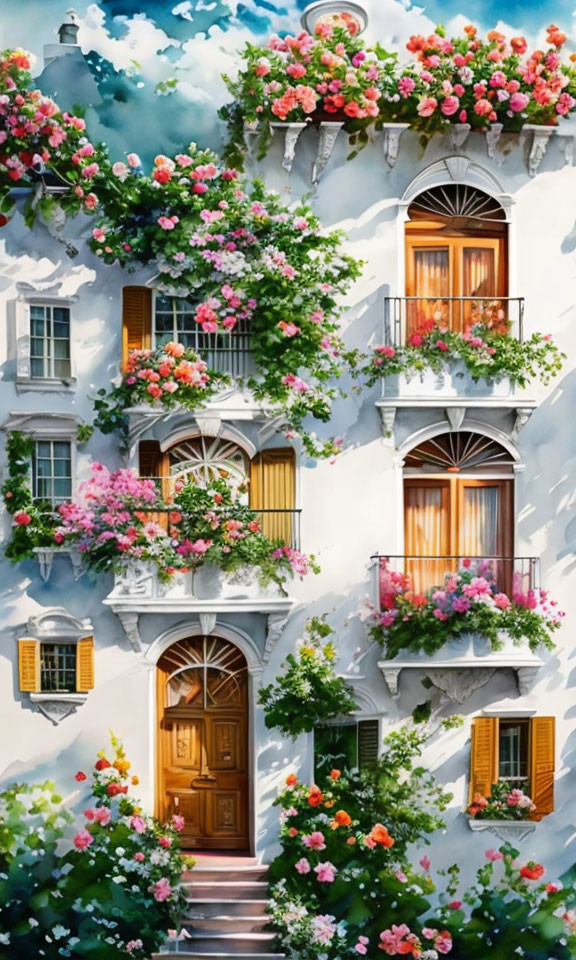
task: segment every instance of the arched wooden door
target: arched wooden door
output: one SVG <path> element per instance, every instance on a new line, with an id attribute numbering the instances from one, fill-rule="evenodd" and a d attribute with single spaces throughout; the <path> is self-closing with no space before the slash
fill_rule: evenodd
<path id="1" fill-rule="evenodd" d="M 243 654 L 235 645 L 221 638 L 197 636 L 178 641 L 163 654 L 157 665 L 158 741 L 158 816 L 163 819 L 177 812 L 184 816 L 186 823 L 183 835 L 184 846 L 190 848 L 245 850 L 249 848 L 248 821 L 248 758 L 247 665 Z"/>

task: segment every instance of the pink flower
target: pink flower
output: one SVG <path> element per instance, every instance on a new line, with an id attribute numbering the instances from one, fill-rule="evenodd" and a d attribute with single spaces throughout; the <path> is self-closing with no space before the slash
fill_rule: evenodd
<path id="1" fill-rule="evenodd" d="M 159 838 L 158 842 L 161 847 L 165 849 L 167 849 L 171 848 L 172 844 L 172 842 L 171 838 L 162 836 L 164 837 Z"/>
<path id="2" fill-rule="evenodd" d="M 160 216 L 157 221 L 160 226 L 165 230 L 173 230 L 176 225 L 179 221 L 179 218 L 176 216 L 168 217 L 164 216 Z"/>
<path id="3" fill-rule="evenodd" d="M 494 598 L 494 602 L 499 608 L 503 610 L 507 610 L 511 606 L 511 602 L 509 598 L 506 594 L 502 593 L 498 593 Z"/>
<path id="4" fill-rule="evenodd" d="M 503 859 L 503 855 L 500 851 L 490 848 L 485 851 L 485 856 L 489 861 L 494 862 Z"/>
<path id="5" fill-rule="evenodd" d="M 106 807 L 100 807 L 95 810 L 94 815 L 94 820 L 99 823 L 103 826 L 105 826 L 110 822 L 111 818 L 111 811 Z"/>
<path id="6" fill-rule="evenodd" d="M 87 849 L 93 842 L 93 836 L 85 829 L 81 829 L 75 836 L 73 841 L 76 848 L 81 851 Z"/>
<path id="7" fill-rule="evenodd" d="M 118 161 L 113 164 L 112 169 L 113 175 L 122 180 L 125 179 L 129 172 L 128 166 L 122 161 Z"/>
<path id="8" fill-rule="evenodd" d="M 456 96 L 450 95 L 445 98 L 442 103 L 440 108 L 443 115 L 447 116 L 451 116 L 456 113 L 459 108 L 460 104 L 458 99 Z"/>
<path id="9" fill-rule="evenodd" d="M 144 862 L 145 858 L 145 856 L 143 852 L 139 851 L 134 854 L 133 859 L 137 862 Z"/>
<path id="10" fill-rule="evenodd" d="M 132 816 L 130 823 L 131 828 L 138 834 L 143 834 L 147 829 L 145 821 L 139 816 Z"/>
<path id="11" fill-rule="evenodd" d="M 89 179 L 96 175 L 100 169 L 98 164 L 94 162 L 95 163 L 88 164 L 82 171 L 82 175 L 84 178 Z"/>
<path id="12" fill-rule="evenodd" d="M 433 97 L 429 96 L 421 99 L 418 104 L 417 111 L 420 117 L 428 117 L 432 115 L 438 106 L 438 101 Z"/>
<path id="13" fill-rule="evenodd" d="M 426 871 L 429 871 L 431 867 L 431 863 L 430 859 L 426 856 L 423 856 L 419 861 L 420 866 Z"/>
<path id="14" fill-rule="evenodd" d="M 286 73 L 290 76 L 295 79 L 299 79 L 306 75 L 307 71 L 302 63 L 297 62 L 289 64 L 286 68 Z"/>
<path id="15" fill-rule="evenodd" d="M 106 231 L 102 228 L 94 228 L 92 232 L 92 237 L 99 242 L 104 242 L 106 239 Z"/>
<path id="16" fill-rule="evenodd" d="M 526 109 L 530 99 L 528 95 L 518 92 L 510 96 L 509 104 L 510 110 L 516 113 L 519 113 Z"/>
<path id="17" fill-rule="evenodd" d="M 462 907 L 462 902 L 458 900 L 450 901 L 448 905 L 450 909 L 454 910 L 458 910 Z"/>
<path id="18" fill-rule="evenodd" d="M 319 863 L 314 869 L 314 871 L 317 875 L 318 882 L 325 882 L 330 883 L 334 881 L 337 870 L 333 864 L 329 862 Z"/>
<path id="19" fill-rule="evenodd" d="M 162 878 L 150 886 L 149 890 L 153 893 L 154 899 L 160 902 L 167 900 L 170 896 L 172 892 L 172 889 L 169 882 L 166 878 Z"/>
<path id="20" fill-rule="evenodd" d="M 20 511 L 15 513 L 13 517 L 15 523 L 20 526 L 26 526 L 30 524 L 32 519 L 30 515 L 24 511 Z"/>
<path id="21" fill-rule="evenodd" d="M 282 383 L 298 392 L 306 392 L 310 389 L 307 383 L 297 376 L 293 374 L 286 374 L 282 379 Z"/>
<path id="22" fill-rule="evenodd" d="M 309 873 L 311 869 L 309 861 L 305 858 L 301 858 L 295 865 L 295 869 L 302 875 Z"/>
<path id="23" fill-rule="evenodd" d="M 127 156 L 127 162 L 129 167 L 133 169 L 137 168 L 141 166 L 141 161 L 139 157 L 136 153 L 129 153 Z"/>
<path id="24" fill-rule="evenodd" d="M 185 819 L 182 815 L 174 814 L 172 817 L 172 824 L 174 828 L 177 832 L 182 832 L 185 826 Z"/>
<path id="25" fill-rule="evenodd" d="M 322 850 L 326 848 L 324 833 L 319 831 L 315 831 L 308 835 L 302 835 L 302 843 L 308 848 L 314 850 Z"/>

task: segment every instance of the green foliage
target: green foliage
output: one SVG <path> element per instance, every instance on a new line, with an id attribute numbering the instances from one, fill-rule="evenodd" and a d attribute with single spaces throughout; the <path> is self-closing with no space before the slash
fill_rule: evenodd
<path id="1" fill-rule="evenodd" d="M 0 793 L 0 957 L 4 960 L 35 960 L 39 957 L 54 960 L 64 957 L 106 960 L 115 956 L 145 960 L 165 942 L 167 928 L 177 926 L 185 901 L 181 883 L 183 867 L 178 831 L 184 826 L 178 817 L 168 826 L 142 814 L 136 801 L 129 796 L 129 782 L 137 783 L 137 778 L 131 778 L 121 742 L 113 738 L 113 761 L 107 761 L 103 750 L 94 767 L 92 790 L 93 806 L 87 806 L 81 830 L 50 782 L 39 785 L 13 784 Z M 75 779 L 81 784 L 87 776 L 79 771 Z"/>
<path id="2" fill-rule="evenodd" d="M 295 739 L 300 733 L 312 731 L 316 725 L 333 718 L 348 715 L 356 709 L 356 703 L 349 687 L 344 680 L 335 674 L 337 656 L 334 643 L 323 641 L 335 631 L 322 618 L 314 617 L 307 622 L 305 630 L 306 637 L 299 643 L 297 654 L 287 654 L 284 673 L 276 678 L 275 682 L 260 690 L 258 702 L 264 707 L 266 727 L 278 729 L 285 735 Z"/>
<path id="3" fill-rule="evenodd" d="M 31 481 L 31 459 L 35 450 L 35 441 L 33 437 L 19 431 L 13 431 L 8 434 L 6 444 L 8 477 L 0 489 L 6 508 L 14 519 L 11 539 L 5 550 L 5 556 L 14 563 L 34 556 L 34 547 L 53 545 L 53 532 L 55 525 L 51 504 L 35 501 L 32 496 Z"/>

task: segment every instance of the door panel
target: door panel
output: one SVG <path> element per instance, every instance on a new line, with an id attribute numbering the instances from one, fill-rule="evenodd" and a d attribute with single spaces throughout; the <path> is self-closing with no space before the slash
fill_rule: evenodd
<path id="1" fill-rule="evenodd" d="M 438 585 L 442 582 L 447 564 L 439 558 L 451 553 L 450 539 L 451 521 L 450 480 L 418 480 L 406 479 L 405 484 L 405 555 L 412 558 L 407 563 L 406 572 L 411 575 L 415 592 L 421 592 L 433 585 Z M 425 559 L 432 556 L 437 559 Z"/>
<path id="2" fill-rule="evenodd" d="M 185 848 L 248 849 L 248 816 L 247 675 L 245 659 L 234 645 L 215 637 L 181 640 L 164 654 L 158 665 L 158 714 L 160 727 L 158 741 L 158 814 L 163 819 L 178 811 L 186 820 L 182 836 Z"/>

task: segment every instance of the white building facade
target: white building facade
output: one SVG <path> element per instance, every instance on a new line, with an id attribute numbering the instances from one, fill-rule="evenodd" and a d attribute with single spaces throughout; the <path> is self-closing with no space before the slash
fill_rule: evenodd
<path id="1" fill-rule="evenodd" d="M 434 736 L 424 761 L 455 797 L 446 815 L 446 831 L 431 842 L 436 864 L 473 849 L 478 859 L 496 837 L 471 831 L 468 815 L 473 724 L 493 740 L 511 737 L 522 756 L 513 776 L 546 777 L 546 800 L 523 843 L 524 854 L 563 870 L 574 861 L 573 823 L 575 710 L 572 628 L 576 613 L 573 579 L 576 512 L 573 477 L 576 464 L 576 340 L 574 336 L 575 250 L 573 135 L 568 124 L 552 136 L 539 159 L 532 131 L 505 136 L 488 156 L 486 138 L 474 132 L 461 144 L 437 135 L 423 148 L 415 132 L 403 131 L 394 165 L 386 157 L 381 133 L 351 162 L 345 135 L 340 133 L 317 186 L 310 183 L 319 131 L 303 132 L 290 174 L 282 167 L 283 137 L 278 132 L 264 162 L 249 161 L 248 172 L 294 200 L 313 191 L 312 205 L 326 226 L 344 229 L 346 250 L 366 264 L 349 298 L 344 337 L 351 348 L 383 342 L 385 322 L 391 339 L 405 337 L 420 298 L 433 298 L 432 275 L 447 279 L 454 319 L 477 293 L 504 298 L 516 335 L 551 334 L 567 356 L 561 374 L 549 385 L 472 384 L 466 374 L 389 381 L 336 402 L 330 432 L 344 436 L 344 452 L 332 463 L 311 460 L 276 431 L 266 411 L 238 392 L 226 392 L 196 414 L 131 412 L 130 450 L 124 457 L 113 434 L 77 443 L 77 426 L 92 421 L 92 396 L 119 374 L 126 323 L 121 304 L 136 295 L 145 297 L 151 341 L 160 336 L 172 308 L 154 293 L 154 269 L 129 276 L 116 267 L 104 267 L 87 247 L 89 221 L 67 223 L 63 235 L 80 253 L 70 260 L 62 242 L 39 224 L 29 230 L 18 213 L 1 239 L 0 405 L 4 431 L 22 430 L 36 440 L 32 478 L 37 494 L 57 502 L 70 496 L 95 460 L 154 476 L 195 460 L 196 469 L 236 470 L 250 477 L 282 478 L 284 494 L 263 494 L 262 509 L 281 510 L 287 537 L 320 560 L 321 574 L 291 583 L 288 597 L 250 582 L 178 576 L 168 588 L 144 577 L 88 576 L 69 553 L 48 549 L 21 564 L 2 559 L 2 620 L 0 640 L 1 781 L 54 779 L 66 795 L 75 775 L 106 742 L 109 728 L 125 742 L 146 808 L 162 816 L 179 808 L 188 818 L 191 845 L 247 850 L 266 862 L 274 852 L 277 816 L 271 805 L 289 770 L 314 780 L 314 735 L 303 736 L 293 743 L 266 729 L 257 698 L 258 686 L 272 681 L 310 616 L 325 614 L 336 631 L 340 671 L 350 679 L 358 701 L 358 737 L 381 738 L 428 698 L 436 715 L 462 714 L 464 727 Z M 567 615 L 554 651 L 532 654 L 523 646 L 493 654 L 472 643 L 437 660 L 406 657 L 387 662 L 379 645 L 370 642 L 361 612 L 367 596 L 376 601 L 378 554 L 411 569 L 423 584 L 453 556 L 503 557 L 503 577 L 514 567 L 551 592 Z M 193 668 L 239 676 L 238 696 L 210 714 L 210 761 L 195 761 L 197 728 L 179 707 L 177 672 Z M 50 664 L 70 674 L 59 693 L 49 686 Z M 24 680 L 19 652 L 42 666 L 31 681 Z M 5 513 L 2 532 L 7 543 L 12 519 Z"/>

